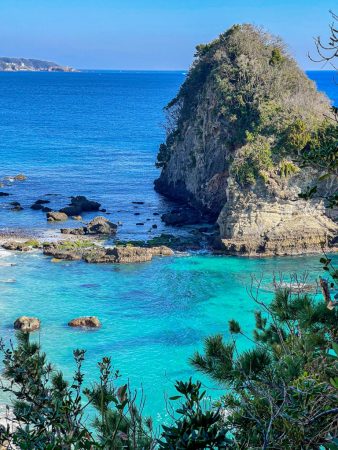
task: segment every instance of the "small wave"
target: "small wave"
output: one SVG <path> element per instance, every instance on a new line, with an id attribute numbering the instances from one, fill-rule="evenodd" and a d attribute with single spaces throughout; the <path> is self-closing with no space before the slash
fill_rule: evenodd
<path id="1" fill-rule="evenodd" d="M 14 283 L 17 281 L 14 279 L 2 279 L 4 280 L 0 280 L 0 283 Z"/>

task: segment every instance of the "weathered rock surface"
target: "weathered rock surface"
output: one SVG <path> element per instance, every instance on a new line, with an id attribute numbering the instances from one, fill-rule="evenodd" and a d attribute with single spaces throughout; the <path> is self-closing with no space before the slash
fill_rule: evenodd
<path id="1" fill-rule="evenodd" d="M 130 246 L 118 246 L 110 248 L 106 248 L 92 243 L 89 241 L 82 240 L 84 241 L 49 243 L 44 246 L 43 253 L 48 256 L 52 256 L 53 258 L 67 260 L 83 260 L 89 263 L 115 263 L 119 264 L 145 262 L 150 260 L 155 256 L 171 256 L 175 253 L 171 249 L 165 246 L 146 247 Z"/>
<path id="2" fill-rule="evenodd" d="M 176 226 L 185 225 L 192 225 L 200 223 L 203 219 L 203 214 L 197 210 L 187 206 L 185 207 L 177 208 L 168 213 L 162 214 L 161 219 L 168 225 Z"/>
<path id="3" fill-rule="evenodd" d="M 24 332 L 31 332 L 39 329 L 40 327 L 40 321 L 38 318 L 34 317 L 20 316 L 22 317 L 17 318 L 14 323 L 14 329 L 23 331 Z"/>
<path id="4" fill-rule="evenodd" d="M 76 228 L 70 229 L 72 228 L 61 229 L 61 234 L 84 235 L 115 235 L 117 230 L 118 226 L 107 219 L 103 217 L 99 216 L 90 221 L 88 224 L 80 228 Z"/>
<path id="5" fill-rule="evenodd" d="M 31 240 L 23 242 L 19 241 L 12 241 L 4 242 L 2 245 L 3 248 L 7 250 L 14 251 L 21 251 L 23 252 L 30 251 L 33 249 L 40 248 L 41 246 L 39 242 L 35 240 Z"/>
<path id="6" fill-rule="evenodd" d="M 253 255 L 257 254 L 274 255 L 293 255 L 317 252 L 320 248 L 327 248 L 329 239 L 336 231 L 335 224 L 325 216 L 325 209 L 323 205 L 317 202 L 300 201 L 294 202 L 286 200 L 282 201 L 265 202 L 259 201 L 245 204 L 238 202 L 236 206 L 230 207 L 226 204 L 219 217 L 220 231 L 222 238 L 223 249 L 230 254 L 240 254 Z"/>
<path id="7" fill-rule="evenodd" d="M 68 215 L 62 212 L 54 211 L 50 211 L 52 212 L 47 212 L 46 217 L 47 215 L 47 221 L 53 222 L 56 221 L 65 221 L 68 219 Z"/>
<path id="8" fill-rule="evenodd" d="M 211 43 L 197 48 L 197 58 L 177 96 L 167 107 L 174 125 L 168 135 L 166 143 L 161 145 L 157 165 L 163 168 L 159 179 L 155 181 L 155 189 L 168 197 L 187 204 L 197 210 L 194 220 L 206 213 L 219 227 L 219 237 L 223 250 L 229 253 L 272 255 L 321 252 L 323 244 L 332 243 L 338 229 L 337 225 L 332 219 L 338 215 L 324 207 L 324 199 L 331 186 L 338 186 L 338 178 L 333 176 L 328 180 L 322 181 L 317 193 L 307 202 L 298 196 L 317 183 L 322 173 L 320 169 L 304 165 L 300 156 L 319 129 L 323 129 L 324 117 L 330 115 L 330 103 L 284 51 L 278 40 L 248 25 L 234 27 Z M 181 211 L 163 216 L 165 223 L 176 225 L 194 222 Z"/>
<path id="9" fill-rule="evenodd" d="M 90 328 L 97 328 L 101 327 L 101 324 L 98 318 L 94 316 L 85 316 L 87 317 L 82 317 L 76 318 L 70 321 L 68 324 L 71 327 Z"/>
<path id="10" fill-rule="evenodd" d="M 85 234 L 98 234 L 115 235 L 117 230 L 118 226 L 107 219 L 103 217 L 99 216 L 90 221 L 85 228 Z"/>

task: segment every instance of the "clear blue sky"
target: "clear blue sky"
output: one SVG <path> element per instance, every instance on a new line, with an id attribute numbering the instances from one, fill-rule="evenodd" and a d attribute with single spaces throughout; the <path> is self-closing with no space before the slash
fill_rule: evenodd
<path id="1" fill-rule="evenodd" d="M 334 8 L 336 3 L 332 0 L 140 0 L 0 0 L 1 27 L 0 32 L 0 56 L 18 56 L 52 60 L 59 63 L 79 68 L 132 69 L 185 69 L 190 65 L 196 44 L 209 41 L 235 23 L 248 22 L 263 26 L 272 32 L 281 36 L 288 44 L 291 52 L 305 69 L 320 67 L 311 63 L 307 56 L 307 52 L 314 49 L 313 37 L 318 35 L 327 36 L 327 28 L 330 21 L 329 10 Z"/>

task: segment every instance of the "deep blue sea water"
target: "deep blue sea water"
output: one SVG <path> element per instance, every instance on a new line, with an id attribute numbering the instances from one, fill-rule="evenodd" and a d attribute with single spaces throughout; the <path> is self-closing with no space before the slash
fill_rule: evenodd
<path id="1" fill-rule="evenodd" d="M 318 257 L 247 259 L 198 255 L 156 259 L 149 263 L 134 265 L 89 265 L 79 262 L 52 264 L 49 259 L 38 254 L 15 255 L 4 253 L 0 263 L 14 261 L 16 266 L 0 266 L 0 289 L 1 335 L 8 339 L 13 336 L 12 323 L 18 315 L 36 315 L 42 320 L 41 341 L 50 358 L 70 376 L 72 368 L 72 348 L 87 348 L 87 359 L 84 367 L 89 381 L 97 375 L 96 362 L 104 355 L 112 356 L 115 365 L 135 388 L 142 384 L 147 398 L 146 410 L 154 416 L 166 416 L 164 394 L 172 393 L 174 380 L 188 378 L 193 373 L 187 361 L 194 351 L 201 348 L 204 337 L 217 332 L 227 336 L 227 323 L 230 318 L 239 319 L 246 331 L 250 334 L 255 306 L 247 291 L 252 275 L 264 273 L 262 297 L 269 300 L 273 274 L 309 271 L 309 279 L 313 281 L 320 270 Z M 165 211 L 170 204 L 153 190 L 153 181 L 159 173 L 154 166 L 158 146 L 164 139 L 162 108 L 176 93 L 185 76 L 183 72 L 85 72 L 81 73 L 0 73 L 0 178 L 21 173 L 27 174 L 27 181 L 13 183 L 0 189 L 11 193 L 10 198 L 0 197 L 0 229 L 29 227 L 39 231 L 56 231 L 58 226 L 48 225 L 43 214 L 29 208 L 30 203 L 48 194 L 54 208 L 68 203 L 68 196 L 82 194 L 101 202 L 113 221 L 123 221 L 118 236 L 144 238 L 155 233 L 150 224 L 158 224 L 157 234 L 168 230 L 153 213 Z M 72 318 L 80 315 L 98 315 L 103 325 L 99 331 L 87 332 L 69 329 L 66 324 Z M 337 103 L 332 72 L 310 72 L 309 76 Z M 25 209 L 20 212 L 9 211 L 8 201 L 20 201 Z M 222 392 L 208 380 L 203 378 L 215 397 Z M 132 201 L 144 201 L 145 205 L 134 205 Z M 136 222 L 144 222 L 145 226 L 137 226 Z"/>

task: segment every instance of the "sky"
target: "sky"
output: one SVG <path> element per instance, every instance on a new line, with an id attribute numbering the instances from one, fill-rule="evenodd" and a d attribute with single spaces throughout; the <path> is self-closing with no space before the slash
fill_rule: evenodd
<path id="1" fill-rule="evenodd" d="M 314 37 L 319 35 L 325 38 L 328 34 L 328 25 L 331 21 L 329 10 L 334 8 L 336 3 L 332 0 L 168 0 L 0 0 L 0 56 L 22 57 L 48 60 L 81 69 L 170 70 L 187 69 L 191 63 L 196 45 L 212 40 L 235 23 L 252 23 L 282 37 L 303 69 L 319 70 L 323 66 L 311 62 L 308 56 L 308 52 L 315 54 Z"/>

